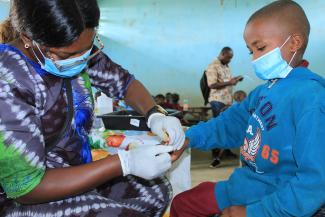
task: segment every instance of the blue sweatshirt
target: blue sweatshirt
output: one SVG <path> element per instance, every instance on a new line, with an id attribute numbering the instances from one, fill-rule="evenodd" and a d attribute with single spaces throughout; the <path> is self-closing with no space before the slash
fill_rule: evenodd
<path id="1" fill-rule="evenodd" d="M 205 150 L 216 148 L 229 148 L 240 147 L 241 157 L 244 167 L 236 169 L 228 180 L 216 183 L 215 196 L 220 209 L 235 205 L 242 205 L 247 207 L 247 217 L 263 217 L 310 216 L 325 203 L 325 80 L 307 69 L 299 67 L 292 70 L 287 78 L 278 80 L 274 85 L 269 82 L 256 88 L 242 103 L 233 105 L 218 117 L 207 122 L 192 127 L 185 133 L 190 142 L 190 147 Z"/>

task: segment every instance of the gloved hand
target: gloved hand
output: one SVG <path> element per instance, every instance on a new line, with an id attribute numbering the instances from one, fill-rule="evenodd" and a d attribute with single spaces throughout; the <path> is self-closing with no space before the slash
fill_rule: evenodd
<path id="1" fill-rule="evenodd" d="M 173 150 L 171 146 L 158 145 L 153 145 L 155 146 L 150 146 L 132 149 L 128 151 L 124 150 L 119 150 L 118 154 L 123 172 L 124 177 L 125 176 L 130 174 L 150 180 L 154 178 L 158 177 L 164 174 L 167 170 L 171 168 L 171 156 L 168 154 Z"/>
<path id="2" fill-rule="evenodd" d="M 180 122 L 176 117 L 166 116 L 164 114 L 158 113 L 153 113 L 148 119 L 148 126 L 151 130 L 154 133 L 160 137 L 162 141 L 166 142 L 167 143 L 172 146 L 173 146 L 173 150 L 180 150 L 182 147 L 185 141 L 185 135 Z"/>

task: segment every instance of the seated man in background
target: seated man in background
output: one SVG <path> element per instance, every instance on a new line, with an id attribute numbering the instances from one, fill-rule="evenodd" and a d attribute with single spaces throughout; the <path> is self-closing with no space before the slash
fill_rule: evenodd
<path id="1" fill-rule="evenodd" d="M 166 99 L 164 95 L 163 94 L 159 94 L 154 97 L 155 101 L 157 104 L 158 105 L 159 105 L 164 108 L 166 108 Z"/>
<path id="2" fill-rule="evenodd" d="M 182 111 L 182 108 L 179 103 L 179 98 L 180 98 L 178 94 L 177 93 L 173 93 L 172 95 L 171 108 L 177 110 Z"/>
<path id="3" fill-rule="evenodd" d="M 171 217 L 186 217 L 209 216 L 217 214 L 223 217 L 298 217 L 313 216 L 325 203 L 325 145 L 325 80 L 321 77 L 304 67 L 300 66 L 308 41 L 310 30 L 309 22 L 304 11 L 296 2 L 289 0 L 280 0 L 269 4 L 256 12 L 250 17 L 246 25 L 244 36 L 247 46 L 252 55 L 254 69 L 257 76 L 267 82 L 253 90 L 243 102 L 234 105 L 215 118 L 205 123 L 201 123 L 191 128 L 186 132 L 187 142 L 191 148 L 206 150 L 217 148 L 227 148 L 240 147 L 241 157 L 243 167 L 235 169 L 228 180 L 216 183 L 210 182 L 205 182 L 190 190 L 177 195 L 171 205 Z"/>
<path id="4" fill-rule="evenodd" d="M 172 103 L 172 93 L 168 92 L 165 94 L 165 97 L 166 103 L 171 105 Z"/>
<path id="5" fill-rule="evenodd" d="M 243 90 L 239 90 L 235 92 L 233 96 L 234 103 L 239 103 L 243 101 L 247 96 L 246 92 L 242 91 Z"/>

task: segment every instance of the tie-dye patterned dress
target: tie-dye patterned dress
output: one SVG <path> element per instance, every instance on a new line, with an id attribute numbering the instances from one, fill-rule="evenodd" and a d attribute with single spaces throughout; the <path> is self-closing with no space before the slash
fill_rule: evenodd
<path id="1" fill-rule="evenodd" d="M 76 126 L 76 118 L 74 117 L 68 131 L 56 145 L 50 150 L 45 149 L 47 143 L 58 136 L 67 116 L 67 99 L 63 80 L 47 73 L 41 69 L 39 65 L 31 61 L 17 49 L 8 45 L 0 44 L 0 185 L 0 216 L 15 217 L 46 216 L 56 217 L 67 216 L 97 217 L 134 216 L 161 216 L 171 199 L 171 188 L 169 183 L 164 177 L 148 181 L 132 176 L 117 178 L 108 182 L 99 188 L 81 195 L 49 203 L 34 205 L 21 205 L 13 200 L 28 193 L 39 184 L 47 168 L 58 168 L 79 165 L 83 163 L 82 149 L 83 137 Z M 123 98 L 128 85 L 134 80 L 134 76 L 130 74 L 120 66 L 111 61 L 104 53 L 100 53 L 88 63 L 84 73 L 71 81 L 73 92 L 73 99 L 74 109 L 78 114 L 78 109 L 88 111 L 91 115 L 83 126 L 82 131 L 88 133 L 92 124 L 93 105 L 90 86 L 96 87 L 109 96 Z"/>

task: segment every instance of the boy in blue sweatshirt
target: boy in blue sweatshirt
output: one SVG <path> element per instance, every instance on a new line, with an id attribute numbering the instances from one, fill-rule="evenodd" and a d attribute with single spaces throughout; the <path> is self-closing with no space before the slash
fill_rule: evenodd
<path id="1" fill-rule="evenodd" d="M 228 180 L 216 183 L 204 183 L 175 197 L 171 209 L 171 217 L 198 217 L 218 214 L 224 217 L 267 217 L 312 216 L 321 206 L 325 205 L 325 83 L 324 79 L 306 68 L 299 67 L 308 43 L 310 28 L 308 20 L 302 8 L 295 1 L 281 0 L 272 3 L 255 12 L 249 19 L 246 25 L 244 36 L 247 46 L 251 53 L 253 61 L 252 63 L 257 76 L 267 82 L 257 87 L 242 103 L 233 105 L 218 117 L 190 128 L 186 134 L 188 147 L 204 150 L 209 150 L 215 148 L 231 148 L 240 147 L 241 159 L 244 167 L 235 170 Z"/>

